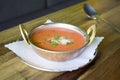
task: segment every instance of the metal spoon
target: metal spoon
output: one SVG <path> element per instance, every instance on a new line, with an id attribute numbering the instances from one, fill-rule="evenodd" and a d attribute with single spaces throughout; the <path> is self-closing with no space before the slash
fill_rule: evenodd
<path id="1" fill-rule="evenodd" d="M 87 4 L 84 4 L 84 10 L 88 17 L 96 21 L 96 22 L 101 21 L 102 21 L 109 25 L 114 29 L 119 32 L 120 32 L 120 30 L 117 26 L 110 22 L 109 22 L 106 20 L 102 18 L 101 19 L 99 15 L 93 7 Z"/>

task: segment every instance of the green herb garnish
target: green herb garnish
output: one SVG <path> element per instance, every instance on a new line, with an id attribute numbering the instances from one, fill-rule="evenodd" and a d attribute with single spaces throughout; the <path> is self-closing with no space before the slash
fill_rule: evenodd
<path id="1" fill-rule="evenodd" d="M 58 43 L 54 42 L 50 42 L 51 47 L 52 46 L 55 47 L 59 44 Z"/>
<path id="2" fill-rule="evenodd" d="M 55 36 L 50 40 L 49 41 L 51 46 L 56 47 L 58 45 L 60 38 L 59 36 Z"/>
<path id="3" fill-rule="evenodd" d="M 67 42 L 67 45 L 69 45 L 73 44 L 73 42 Z"/>
<path id="4" fill-rule="evenodd" d="M 58 41 L 60 40 L 60 37 L 58 36 L 54 36 L 53 40 Z"/>
<path id="5" fill-rule="evenodd" d="M 63 37 L 55 36 L 49 40 L 47 41 L 49 42 L 51 46 L 55 47 L 59 44 L 68 45 L 73 44 L 73 42 L 65 37 L 61 36 Z"/>

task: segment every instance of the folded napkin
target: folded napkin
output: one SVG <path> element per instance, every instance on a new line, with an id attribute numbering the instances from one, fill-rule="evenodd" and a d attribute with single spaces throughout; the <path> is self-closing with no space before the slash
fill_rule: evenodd
<path id="1" fill-rule="evenodd" d="M 89 63 L 94 59 L 96 55 L 93 53 L 95 53 L 97 48 L 100 43 L 104 38 L 105 37 L 95 37 L 95 38 L 92 44 L 87 47 L 82 54 L 77 57 L 73 59 L 61 62 L 50 61 L 50 60 L 45 59 L 33 51 L 32 47 L 29 45 L 28 45 L 23 41 L 18 41 L 7 44 L 4 46 L 11 50 L 24 62 L 28 65 L 34 68 L 41 70 L 55 72 L 66 71 L 70 71 L 75 70 L 79 68 L 83 67 Z"/>

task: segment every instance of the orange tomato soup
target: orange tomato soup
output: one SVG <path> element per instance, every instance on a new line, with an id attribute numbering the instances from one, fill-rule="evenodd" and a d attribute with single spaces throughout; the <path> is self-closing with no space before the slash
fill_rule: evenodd
<path id="1" fill-rule="evenodd" d="M 32 43 L 40 48 L 47 49 L 45 50 L 60 51 L 58 52 L 73 50 L 81 48 L 85 43 L 86 41 L 85 37 L 80 33 L 74 30 L 63 28 L 55 27 L 51 27 L 53 28 L 47 28 L 39 29 L 35 31 L 33 31 L 30 37 L 30 40 Z"/>

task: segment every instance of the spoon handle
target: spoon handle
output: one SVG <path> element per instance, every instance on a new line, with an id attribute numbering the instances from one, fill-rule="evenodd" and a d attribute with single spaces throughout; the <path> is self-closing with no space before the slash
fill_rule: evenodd
<path id="1" fill-rule="evenodd" d="M 111 26 L 111 28 L 112 28 L 118 32 L 120 33 L 120 29 L 114 24 L 108 21 L 103 18 L 99 18 L 99 20 L 100 20 Z"/>

